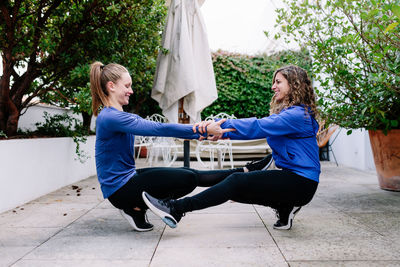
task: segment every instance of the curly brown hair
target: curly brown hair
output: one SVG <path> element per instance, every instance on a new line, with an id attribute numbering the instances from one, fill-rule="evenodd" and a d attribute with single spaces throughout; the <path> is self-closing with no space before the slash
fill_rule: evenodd
<path id="1" fill-rule="evenodd" d="M 306 71 L 300 67 L 293 65 L 283 67 L 275 71 L 273 78 L 273 83 L 275 83 L 275 78 L 278 73 L 282 74 L 288 82 L 290 89 L 286 97 L 282 101 L 277 101 L 273 95 L 270 104 L 270 114 L 276 114 L 280 113 L 284 109 L 296 105 L 302 104 L 310 108 L 311 112 L 310 113 L 315 117 L 317 117 L 318 113 L 316 106 L 316 95 L 313 89 L 311 81 Z"/>

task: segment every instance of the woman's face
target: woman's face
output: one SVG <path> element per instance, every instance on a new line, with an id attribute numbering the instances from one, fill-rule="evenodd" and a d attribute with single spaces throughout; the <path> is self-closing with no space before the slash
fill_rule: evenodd
<path id="1" fill-rule="evenodd" d="M 114 96 L 114 99 L 122 106 L 129 104 L 129 98 L 132 93 L 133 95 L 133 91 L 131 87 L 132 83 L 131 77 L 130 76 L 128 72 L 124 72 L 121 76 L 121 77 L 117 82 L 112 84 L 112 89 L 110 90 Z"/>
<path id="2" fill-rule="evenodd" d="M 275 77 L 275 79 L 272 89 L 275 93 L 275 100 L 278 101 L 282 101 L 288 94 L 290 90 L 290 87 L 288 82 L 286 78 L 279 72 L 278 72 Z"/>

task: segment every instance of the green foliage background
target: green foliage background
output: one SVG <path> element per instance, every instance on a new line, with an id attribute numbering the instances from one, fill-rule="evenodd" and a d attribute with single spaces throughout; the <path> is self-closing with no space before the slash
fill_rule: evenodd
<path id="1" fill-rule="evenodd" d="M 278 9 L 276 25 L 279 29 L 275 38 L 283 38 L 289 42 L 293 40 L 307 47 L 312 52 L 314 77 L 320 84 L 317 91 L 320 97 L 319 104 L 322 110 L 321 114 L 328 121 L 349 129 L 364 128 L 368 130 L 382 130 L 386 132 L 392 129 L 400 129 L 400 0 L 368 0 L 356 1 L 352 0 L 310 1 L 283 0 L 288 8 Z"/>
<path id="2" fill-rule="evenodd" d="M 118 20 L 112 21 L 90 33 L 88 39 L 84 45 L 79 44 L 84 51 L 92 51 L 85 57 L 83 57 L 87 52 L 82 52 L 82 58 L 78 63 L 75 68 L 70 71 L 68 75 L 61 78 L 57 86 L 59 90 L 55 91 L 50 91 L 41 98 L 53 103 L 55 102 L 62 106 L 70 106 L 76 113 L 83 112 L 91 114 L 91 106 L 90 87 L 88 79 L 90 64 L 94 61 L 100 61 L 104 64 L 115 62 L 128 68 L 132 78 L 132 87 L 135 91 L 131 98 L 130 104 L 126 108 L 127 111 L 133 112 L 144 116 L 158 111 L 158 108 L 154 108 L 157 104 L 150 96 L 155 70 L 157 54 L 161 39 L 161 33 L 163 29 L 166 16 L 167 9 L 163 0 L 148 0 L 144 1 L 124 1 L 110 5 L 107 9 L 110 14 L 114 13 L 119 14 Z"/>
<path id="3" fill-rule="evenodd" d="M 76 112 L 81 112 L 88 126 L 90 117 L 90 96 L 88 84 L 88 66 L 94 61 L 100 61 L 105 64 L 115 62 L 127 67 L 131 73 L 136 98 L 129 109 L 141 114 L 142 103 L 149 98 L 155 67 L 155 63 L 166 13 L 165 0 L 133 0 L 103 1 L 88 0 L 82 1 L 38 0 L 16 1 L 0 1 L 0 48 L 3 65 L 3 74 L 0 78 L 0 130 L 9 136 L 15 135 L 17 131 L 19 116 L 27 108 L 32 105 L 31 100 L 38 97 L 47 102 L 70 107 Z"/>
<path id="4" fill-rule="evenodd" d="M 234 115 L 239 118 L 252 117 L 264 117 L 269 115 L 269 104 L 274 92 L 271 90 L 273 75 L 276 69 L 288 65 L 297 65 L 305 69 L 311 77 L 311 60 L 308 50 L 302 49 L 299 51 L 283 51 L 269 56 L 263 55 L 250 56 L 220 51 L 214 52 L 212 55 L 213 65 L 215 74 L 218 93 L 218 99 L 201 113 L 203 119 L 211 115 L 215 115 L 221 112 Z"/>

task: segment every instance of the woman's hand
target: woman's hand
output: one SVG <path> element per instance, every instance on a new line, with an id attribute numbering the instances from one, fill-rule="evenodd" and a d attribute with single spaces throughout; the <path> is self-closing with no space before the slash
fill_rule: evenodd
<path id="1" fill-rule="evenodd" d="M 202 121 L 198 123 L 195 123 L 193 126 L 193 132 L 196 133 L 197 131 L 196 127 L 197 128 L 198 126 L 198 130 L 200 134 L 204 134 L 207 130 L 207 126 L 213 122 L 214 121 Z M 201 135 L 199 138 L 200 142 L 201 141 L 208 138 Z"/>
<path id="2" fill-rule="evenodd" d="M 193 129 L 193 130 L 196 134 L 196 127 L 198 126 L 199 133 L 202 134 L 206 132 L 207 132 L 208 137 L 206 137 L 210 140 L 215 141 L 221 138 L 222 138 L 223 134 L 227 132 L 235 131 L 236 130 L 232 128 L 222 129 L 220 125 L 226 121 L 226 119 L 222 119 L 218 121 L 203 121 L 199 123 L 194 124 Z M 202 136 L 198 140 L 202 140 L 206 138 Z"/>
<path id="3" fill-rule="evenodd" d="M 200 134 L 202 134 L 206 132 L 207 130 L 207 126 L 213 122 L 215 122 L 210 120 L 208 121 L 202 121 L 198 123 L 195 123 L 193 126 L 193 132 L 196 133 L 197 131 L 196 129 L 198 125 L 198 130 Z"/>

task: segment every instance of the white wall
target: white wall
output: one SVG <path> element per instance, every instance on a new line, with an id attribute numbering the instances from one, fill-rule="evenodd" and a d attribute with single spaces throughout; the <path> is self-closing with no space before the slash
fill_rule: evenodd
<path id="1" fill-rule="evenodd" d="M 76 145 L 71 138 L 44 138 L 0 140 L 0 212 L 8 210 L 56 190 L 62 187 L 78 181 L 87 178 L 96 174 L 94 152 L 95 136 L 90 136 L 85 144 L 80 144 L 81 148 L 89 157 L 83 164 L 79 161 L 75 152 Z M 81 120 L 81 116 L 74 114 L 69 110 L 43 104 L 39 104 L 28 109 L 20 118 L 18 128 L 24 130 L 35 130 L 35 122 L 44 122 L 43 115 L 45 111 L 52 115 L 68 113 L 69 115 Z M 94 129 L 95 119 L 92 119 L 92 123 L 91 128 Z"/>
<path id="2" fill-rule="evenodd" d="M 79 160 L 75 160 L 76 156 L 75 151 L 75 144 L 71 138 L 46 138 L 26 139 L 4 140 L 0 140 L 0 212 L 8 210 L 68 185 L 96 174 L 94 155 L 94 150 L 95 136 L 90 136 L 85 144 L 81 144 L 81 148 L 90 156 L 83 165 Z"/>
<path id="3" fill-rule="evenodd" d="M 43 104 L 39 104 L 28 108 L 26 112 L 21 115 L 18 124 L 18 128 L 22 130 L 36 130 L 35 123 L 39 122 L 43 122 L 45 121 L 43 117 L 45 111 L 51 115 L 51 116 L 56 115 L 60 115 L 66 113 L 68 113 L 70 117 L 73 117 L 81 121 L 82 119 L 81 115 L 74 114 L 71 110 L 54 106 Z M 91 129 L 94 130 L 95 126 L 95 117 L 92 117 L 91 125 Z"/>
<path id="4" fill-rule="evenodd" d="M 372 151 L 370 144 L 369 138 L 368 131 L 364 130 L 353 130 L 351 135 L 346 135 L 347 129 L 342 129 L 339 134 L 339 130 L 333 134 L 330 140 L 334 154 L 335 154 L 338 164 L 351 167 L 362 170 L 370 170 L 374 172 L 375 168 Z M 334 163 L 334 158 L 331 152 L 330 155 L 330 161 Z M 332 142 L 337 134 L 336 140 L 332 143 Z"/>

